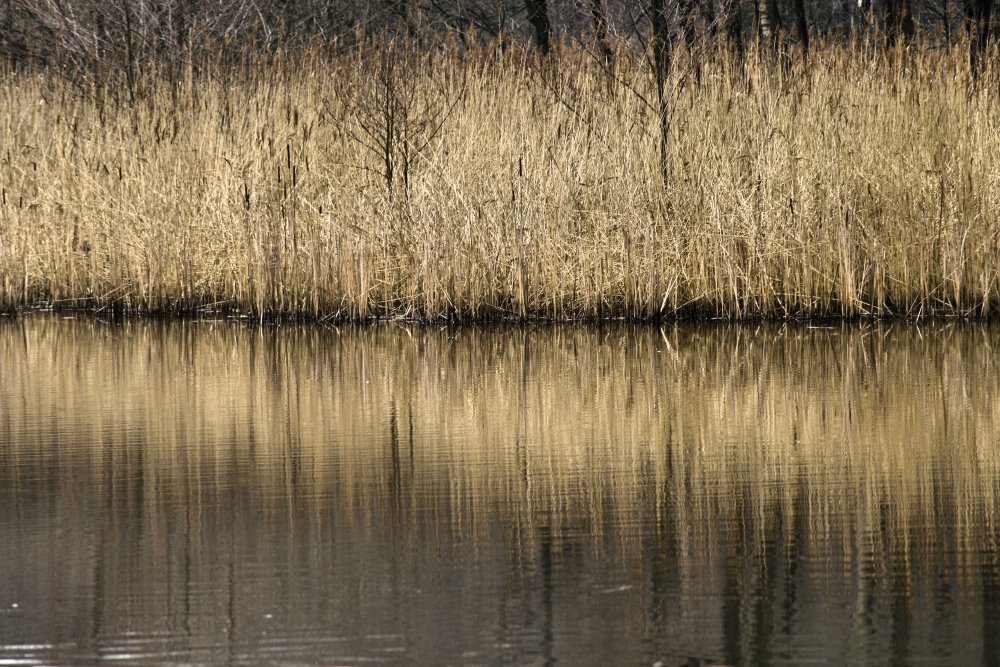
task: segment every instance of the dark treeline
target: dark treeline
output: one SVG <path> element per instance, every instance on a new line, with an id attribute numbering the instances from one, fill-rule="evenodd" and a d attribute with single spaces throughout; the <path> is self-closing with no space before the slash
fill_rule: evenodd
<path id="1" fill-rule="evenodd" d="M 318 40 L 335 48 L 349 48 L 373 35 L 400 31 L 413 40 L 433 42 L 445 37 L 484 42 L 532 42 L 546 53 L 557 43 L 582 43 L 607 61 L 622 42 L 657 49 L 663 63 L 677 45 L 714 44 L 724 40 L 739 53 L 755 41 L 772 49 L 798 48 L 807 53 L 811 38 L 865 39 L 888 45 L 920 35 L 935 45 L 967 40 L 974 64 L 1000 30 L 993 16 L 993 0 L 202 0 L 0 0 L 0 51 L 7 62 L 52 64 L 78 71 L 95 62 L 171 62 L 206 53 L 275 52 Z"/>

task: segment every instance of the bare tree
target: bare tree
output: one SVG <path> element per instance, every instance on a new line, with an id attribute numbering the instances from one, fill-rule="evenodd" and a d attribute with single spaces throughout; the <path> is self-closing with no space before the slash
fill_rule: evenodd
<path id="1" fill-rule="evenodd" d="M 351 75 L 344 78 L 337 100 L 326 100 L 329 121 L 338 125 L 347 136 L 363 149 L 374 166 L 354 165 L 379 175 L 390 201 L 400 192 L 408 200 L 412 175 L 427 148 L 441 133 L 444 123 L 464 94 L 464 79 L 456 92 L 431 65 L 434 54 L 415 49 L 384 34 L 379 40 L 359 51 L 354 64 L 363 76 Z"/>

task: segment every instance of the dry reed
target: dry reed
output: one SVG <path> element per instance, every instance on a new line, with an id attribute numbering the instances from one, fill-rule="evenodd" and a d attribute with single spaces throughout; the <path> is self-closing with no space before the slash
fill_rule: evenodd
<path id="1" fill-rule="evenodd" d="M 650 318 L 690 314 L 733 318 L 835 316 L 988 316 L 994 312 L 998 287 L 1000 152 L 996 70 L 987 68 L 974 82 L 962 47 L 882 56 L 817 45 L 809 62 L 776 69 L 753 58 L 741 69 L 722 56 L 704 62 L 699 84 L 680 66 L 673 82 L 670 181 L 666 189 L 660 178 L 656 119 L 641 98 L 651 98 L 651 76 L 623 53 L 611 75 L 578 51 L 564 49 L 548 62 L 514 47 L 503 53 L 415 50 L 383 43 L 344 56 L 309 50 L 240 65 L 200 64 L 177 78 L 147 70 L 133 106 L 108 83 L 84 90 L 47 71 L 7 72 L 0 79 L 0 304 L 10 310 L 50 306 L 164 313 L 204 309 L 310 318 Z"/>

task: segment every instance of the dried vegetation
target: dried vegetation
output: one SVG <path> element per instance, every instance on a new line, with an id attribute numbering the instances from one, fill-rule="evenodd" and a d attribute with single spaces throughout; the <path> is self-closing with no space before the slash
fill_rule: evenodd
<path id="1" fill-rule="evenodd" d="M 532 50 L 419 49 L 386 39 L 337 55 L 317 46 L 271 57 L 189 62 L 185 70 L 136 69 L 128 80 L 109 71 L 100 84 L 73 82 L 49 69 L 5 71 L 0 78 L 0 301 L 3 308 L 65 307 L 163 313 L 209 309 L 325 320 L 382 317 L 477 319 L 717 316 L 730 318 L 840 316 L 989 316 L 997 306 L 1000 239 L 1000 121 L 997 72 L 988 65 L 973 79 L 965 46 L 874 52 L 816 43 L 807 62 L 770 65 L 751 55 L 743 66 L 723 53 L 699 61 L 697 76 L 682 51 L 670 82 L 669 181 L 662 179 L 654 78 L 642 59 L 623 50 L 610 70 L 579 49 L 563 48 L 545 59 Z"/>

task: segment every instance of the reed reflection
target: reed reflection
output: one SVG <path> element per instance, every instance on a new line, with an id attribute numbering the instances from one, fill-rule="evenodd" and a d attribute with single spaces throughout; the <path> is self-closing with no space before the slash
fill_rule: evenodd
<path id="1" fill-rule="evenodd" d="M 708 326 L 437 329 L 391 325 L 333 330 L 293 326 L 250 328 L 227 322 L 127 322 L 31 317 L 0 323 L 0 557 L 12 573 L 0 584 L 0 600 L 33 600 L 0 625 L 0 643 L 55 637 L 81 656 L 198 657 L 244 662 L 268 648 L 276 656 L 449 658 L 633 662 L 698 657 L 755 664 L 797 662 L 813 657 L 852 662 L 934 656 L 985 662 L 998 651 L 997 489 L 1000 476 L 995 327 Z"/>

